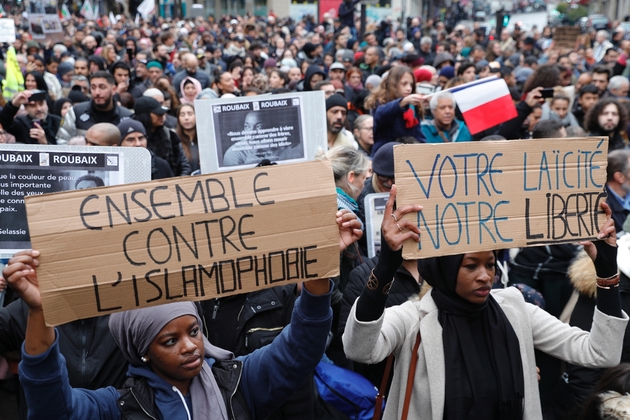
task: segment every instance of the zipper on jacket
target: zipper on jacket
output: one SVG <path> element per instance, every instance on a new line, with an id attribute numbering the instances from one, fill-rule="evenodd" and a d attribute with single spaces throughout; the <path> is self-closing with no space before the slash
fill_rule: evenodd
<path id="1" fill-rule="evenodd" d="M 271 332 L 280 331 L 284 329 L 284 327 L 265 328 L 261 327 L 256 327 L 258 328 L 253 328 L 247 331 L 245 339 L 245 347 L 248 347 L 249 335 L 256 332 L 263 331 Z"/>
<path id="2" fill-rule="evenodd" d="M 154 420 L 158 420 L 153 416 L 149 414 L 149 413 L 144 407 L 134 392 L 133 387 L 129 389 L 134 398 L 135 399 L 142 410 L 147 416 Z"/>
<path id="3" fill-rule="evenodd" d="M 86 366 L 87 351 L 86 346 L 86 333 L 85 320 L 81 320 L 80 324 L 81 344 L 81 383 L 84 383 L 85 372 Z"/>
<path id="4" fill-rule="evenodd" d="M 215 304 L 213 309 L 212 320 L 215 320 L 218 312 L 220 301 L 219 299 L 215 299 Z"/>
<path id="5" fill-rule="evenodd" d="M 236 419 L 233 408 L 233 401 L 232 401 L 235 395 L 240 384 L 240 382 L 242 374 L 242 366 L 239 370 L 238 379 L 237 377 L 236 385 L 233 389 L 230 398 L 230 409 L 232 416 L 231 418 L 234 420 Z M 234 366 L 236 368 L 239 366 L 235 363 Z"/>

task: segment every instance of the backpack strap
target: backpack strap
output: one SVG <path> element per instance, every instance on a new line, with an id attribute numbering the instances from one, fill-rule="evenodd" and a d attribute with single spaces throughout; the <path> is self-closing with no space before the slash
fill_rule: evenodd
<path id="1" fill-rule="evenodd" d="M 415 377 L 416 368 L 418 359 L 418 351 L 421 340 L 420 332 L 418 332 L 414 346 L 411 360 L 409 370 L 404 402 L 401 420 L 407 420 L 409 409 L 410 400 Z"/>
<path id="2" fill-rule="evenodd" d="M 373 415 L 372 420 L 380 420 L 382 415 L 383 401 L 385 394 L 386 388 L 389 381 L 390 374 L 394 358 L 394 354 L 393 353 L 388 356 L 382 380 L 376 397 L 375 404 L 374 414 Z"/>

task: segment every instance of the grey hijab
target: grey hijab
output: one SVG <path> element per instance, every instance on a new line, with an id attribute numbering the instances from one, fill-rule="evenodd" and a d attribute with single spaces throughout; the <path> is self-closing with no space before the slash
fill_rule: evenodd
<path id="1" fill-rule="evenodd" d="M 159 306 L 115 313 L 110 316 L 109 325 L 111 333 L 126 359 L 133 365 L 138 366 L 145 365 L 140 358 L 147 353 L 150 345 L 164 326 L 174 319 L 186 315 L 192 315 L 196 317 L 202 330 L 202 322 L 193 303 L 189 302 L 179 302 Z M 210 366 L 204 362 L 203 367 L 199 375 L 192 380 L 190 388 L 193 410 L 193 419 L 228 419 L 227 410 Z M 210 344 L 204 335 L 204 357 L 219 360 L 228 360 L 234 358 L 233 353 Z"/>

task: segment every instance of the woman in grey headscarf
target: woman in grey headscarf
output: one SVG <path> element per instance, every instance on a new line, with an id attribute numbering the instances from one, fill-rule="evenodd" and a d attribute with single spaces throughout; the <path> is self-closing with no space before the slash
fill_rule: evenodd
<path id="1" fill-rule="evenodd" d="M 27 250 L 15 254 L 3 271 L 3 275 L 29 307 L 28 322 L 19 376 L 24 387 L 30 419 L 117 419 L 144 418 L 178 420 L 265 418 L 299 387 L 313 370 L 323 355 L 332 317 L 330 306 L 330 279 L 313 280 L 305 283 L 300 297 L 296 302 L 290 325 L 269 345 L 245 356 L 234 359 L 232 353 L 213 346 L 203 337 L 201 320 L 193 303 L 182 302 L 112 314 L 109 322 L 111 333 L 130 364 L 125 389 L 119 390 L 109 387 L 94 391 L 70 388 L 63 358 L 60 353 L 54 328 L 46 326 L 43 315 L 36 271 L 39 261 L 39 251 Z M 336 216 L 340 230 L 340 246 L 342 250 L 360 235 L 360 225 L 354 214 L 348 211 L 339 211 Z"/>

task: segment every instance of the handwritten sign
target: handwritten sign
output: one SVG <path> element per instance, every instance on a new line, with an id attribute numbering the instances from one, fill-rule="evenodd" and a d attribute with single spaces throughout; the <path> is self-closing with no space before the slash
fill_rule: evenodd
<path id="1" fill-rule="evenodd" d="M 607 160 L 607 138 L 594 138 L 582 139 L 555 139 L 410 145 L 402 145 L 394 147 L 397 205 L 419 204 L 425 206 L 421 212 L 408 214 L 404 217 L 418 225 L 422 233 L 420 244 L 409 240 L 403 247 L 404 258 L 422 258 L 485 250 L 563 243 L 594 239 L 606 218 L 599 206 L 606 197 L 604 190 Z"/>
<path id="2" fill-rule="evenodd" d="M 42 253 L 38 274 L 46 323 L 53 325 L 114 312 L 182 300 L 201 300 L 247 292 L 263 288 L 337 275 L 339 262 L 339 238 L 334 216 L 337 210 L 334 177 L 329 163 L 315 162 L 259 168 L 242 171 L 159 181 L 27 197 L 26 206 L 33 247 Z"/>
<path id="3" fill-rule="evenodd" d="M 553 36 L 554 44 L 555 48 L 560 49 L 573 49 L 575 48 L 578 36 L 581 34 L 581 28 L 577 26 L 560 26 L 555 29 Z"/>

